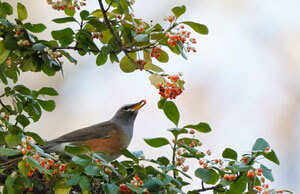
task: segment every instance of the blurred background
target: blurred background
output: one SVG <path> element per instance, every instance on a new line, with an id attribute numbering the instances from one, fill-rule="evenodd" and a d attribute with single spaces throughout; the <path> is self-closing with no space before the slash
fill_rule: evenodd
<path id="1" fill-rule="evenodd" d="M 220 157 L 224 148 L 229 147 L 235 149 L 240 154 L 250 151 L 253 144 L 257 138 L 261 137 L 265 138 L 276 152 L 281 163 L 280 167 L 266 162 L 273 171 L 275 182 L 270 184 L 271 188 L 291 190 L 295 193 L 300 193 L 300 168 L 298 163 L 300 158 L 299 132 L 300 122 L 300 57 L 299 53 L 300 47 L 300 1 L 296 0 L 253 0 L 249 1 L 231 0 L 158 0 L 146 1 L 136 0 L 134 7 L 136 17 L 148 21 L 167 23 L 163 21 L 163 17 L 171 14 L 172 7 L 185 4 L 188 10 L 179 20 L 190 20 L 207 25 L 210 31 L 208 36 L 200 36 L 193 32 L 192 36 L 197 39 L 197 53 L 188 54 L 189 61 L 170 53 L 170 61 L 166 64 L 159 64 L 171 75 L 182 71 L 186 90 L 175 101 L 179 108 L 181 114 L 180 125 L 195 124 L 201 121 L 209 123 L 213 131 L 208 134 L 198 134 L 197 136 L 203 143 L 203 151 L 212 150 L 211 160 Z M 151 158 L 170 154 L 170 148 L 155 149 L 151 148 L 144 143 L 143 138 L 163 136 L 171 138 L 166 129 L 173 127 L 156 105 L 159 98 L 157 89 L 150 85 L 147 73 L 139 71 L 129 74 L 122 73 L 118 64 L 112 64 L 108 62 L 103 66 L 97 68 L 94 56 L 79 57 L 75 55 L 78 60 L 78 65 L 70 64 L 66 61 L 64 67 L 65 77 L 58 73 L 53 77 L 49 77 L 39 74 L 24 73 L 18 82 L 35 89 L 45 86 L 52 86 L 61 94 L 55 98 L 57 107 L 52 113 L 45 112 L 39 122 L 31 126 L 30 130 L 38 132 L 44 138 L 48 140 L 76 129 L 109 119 L 121 105 L 146 99 L 148 103 L 140 112 L 136 120 L 134 137 L 129 147 L 131 151 L 143 150 L 146 157 Z M 21 0 L 27 7 L 29 14 L 29 20 L 35 23 L 44 23 L 49 27 L 40 37 L 46 39 L 51 39 L 50 30 L 66 28 L 66 24 L 60 25 L 50 21 L 57 17 L 64 17 L 64 13 L 55 11 L 45 1 L 37 0 Z M 94 10 L 98 5 L 96 0 L 87 2 L 87 9 Z M 198 166 L 197 162 L 190 162 L 190 174 Z M 200 181 L 194 177 L 192 188 L 198 188 Z M 11 4 L 16 5 L 17 0 L 9 0 Z"/>

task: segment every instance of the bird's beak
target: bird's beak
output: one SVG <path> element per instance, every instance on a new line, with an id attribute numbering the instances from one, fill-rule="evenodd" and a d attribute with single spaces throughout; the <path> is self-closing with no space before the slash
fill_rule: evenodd
<path id="1" fill-rule="evenodd" d="M 135 111 L 139 110 L 141 108 L 146 104 L 146 100 L 143 100 L 139 102 L 134 105 L 133 105 L 132 109 Z"/>

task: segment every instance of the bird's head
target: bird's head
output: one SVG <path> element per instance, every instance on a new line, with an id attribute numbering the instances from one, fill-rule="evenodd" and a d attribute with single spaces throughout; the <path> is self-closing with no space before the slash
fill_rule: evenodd
<path id="1" fill-rule="evenodd" d="M 118 120 L 124 122 L 133 122 L 135 119 L 139 110 L 146 104 L 146 100 L 141 100 L 140 102 L 132 104 L 125 105 L 118 109 L 118 110 L 114 116 L 113 119 Z"/>

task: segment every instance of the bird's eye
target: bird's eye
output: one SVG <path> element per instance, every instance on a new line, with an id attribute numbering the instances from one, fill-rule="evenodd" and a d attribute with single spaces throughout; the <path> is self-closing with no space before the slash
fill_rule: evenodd
<path id="1" fill-rule="evenodd" d="M 130 111 L 130 107 L 128 106 L 127 106 L 122 109 L 125 111 Z"/>

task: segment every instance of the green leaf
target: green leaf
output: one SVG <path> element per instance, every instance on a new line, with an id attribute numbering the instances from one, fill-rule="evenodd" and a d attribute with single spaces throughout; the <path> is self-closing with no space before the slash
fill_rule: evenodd
<path id="1" fill-rule="evenodd" d="M 85 173 L 90 176 L 99 176 L 100 174 L 100 168 L 98 166 L 94 165 L 89 165 L 85 167 Z"/>
<path id="2" fill-rule="evenodd" d="M 211 173 L 208 169 L 202 168 L 198 168 L 197 170 L 196 168 L 195 175 L 195 176 L 203 180 L 203 182 L 207 183 L 211 181 Z"/>
<path id="3" fill-rule="evenodd" d="M 162 98 L 162 99 L 158 101 L 158 107 L 159 109 L 163 109 L 165 104 L 167 100 L 166 98 Z"/>
<path id="4" fill-rule="evenodd" d="M 162 188 L 164 184 L 163 183 L 161 180 L 155 177 L 148 179 L 144 181 L 144 184 L 145 188 L 149 189 L 149 191 L 153 192 L 158 191 Z"/>
<path id="5" fill-rule="evenodd" d="M 171 121 L 177 126 L 178 126 L 179 118 L 180 117 L 178 109 L 175 103 L 171 101 L 166 101 L 163 110 L 167 118 Z"/>
<path id="6" fill-rule="evenodd" d="M 28 118 L 22 114 L 21 114 L 16 117 L 16 121 L 20 123 L 24 128 L 30 124 L 30 122 Z"/>
<path id="7" fill-rule="evenodd" d="M 51 32 L 52 37 L 56 40 L 60 40 L 58 41 L 63 45 L 61 46 L 66 46 L 70 44 L 70 42 L 71 44 L 74 38 L 73 35 L 75 34 L 73 30 L 70 28 L 65 28 L 65 29 L 54 31 Z"/>
<path id="8" fill-rule="evenodd" d="M 163 72 L 163 69 L 158 66 L 155 65 L 151 63 L 146 63 L 146 65 L 144 67 L 145 70 L 151 70 L 155 72 Z"/>
<path id="9" fill-rule="evenodd" d="M 45 87 L 41 88 L 38 92 L 39 95 L 45 95 L 54 96 L 58 96 L 59 95 L 55 89 L 50 87 Z"/>
<path id="10" fill-rule="evenodd" d="M 64 11 L 66 15 L 70 16 L 74 16 L 75 14 L 75 10 L 69 9 L 67 6 L 66 9 Z"/>
<path id="11" fill-rule="evenodd" d="M 177 18 L 183 14 L 185 13 L 186 9 L 186 8 L 183 4 L 182 6 L 178 7 L 180 6 L 176 7 L 175 6 L 172 10 L 172 11 L 174 14 L 176 18 Z"/>
<path id="12" fill-rule="evenodd" d="M 27 156 L 27 159 L 26 160 L 31 167 L 36 168 L 41 172 L 45 170 L 40 164 L 37 160 L 33 159 L 31 156 Z"/>
<path id="13" fill-rule="evenodd" d="M 184 21 L 186 22 L 181 22 L 189 26 L 198 33 L 201 34 L 205 35 L 208 34 L 208 29 L 205 25 L 189 21 Z"/>
<path id="14" fill-rule="evenodd" d="M 21 143 L 22 134 L 20 133 L 18 134 L 7 134 L 5 137 L 5 142 L 6 142 L 8 146 L 15 146 Z"/>
<path id="15" fill-rule="evenodd" d="M 124 176 L 127 176 L 127 171 L 123 164 L 119 162 L 116 160 L 110 163 L 112 164 L 116 167 L 114 168 L 117 168 L 119 173 Z"/>
<path id="16" fill-rule="evenodd" d="M 126 149 L 122 149 L 121 151 L 122 155 L 123 155 L 133 160 L 134 162 L 139 163 L 139 159 Z"/>
<path id="17" fill-rule="evenodd" d="M 107 60 L 108 56 L 107 58 L 107 55 L 106 55 L 101 52 L 101 54 L 100 52 L 98 56 L 97 57 L 96 62 L 97 66 L 100 66 L 105 64 Z"/>
<path id="18" fill-rule="evenodd" d="M 137 67 L 137 65 L 130 60 L 127 56 L 125 56 L 121 59 L 120 63 L 120 67 L 123 72 L 128 73 L 135 71 Z"/>
<path id="19" fill-rule="evenodd" d="M 208 169 L 211 175 L 211 178 L 209 182 L 206 182 L 206 184 L 212 184 L 213 185 L 217 183 L 219 179 L 220 176 L 219 175 L 216 171 L 212 169 Z"/>
<path id="20" fill-rule="evenodd" d="M 139 34 L 134 37 L 134 38 L 136 42 L 148 42 L 149 41 L 149 37 L 148 34 Z"/>
<path id="21" fill-rule="evenodd" d="M 101 32 L 107 29 L 108 28 L 106 24 L 103 22 L 98 21 L 100 20 L 90 20 L 88 23 L 92 25 L 94 27 L 95 27 L 97 32 Z"/>
<path id="22" fill-rule="evenodd" d="M 234 163 L 236 164 L 232 164 L 234 165 L 232 166 L 235 171 L 240 171 L 244 172 L 250 170 L 250 166 L 246 165 L 248 164 L 242 163 Z"/>
<path id="23" fill-rule="evenodd" d="M 37 101 L 38 101 L 40 105 L 45 111 L 52 112 L 55 108 L 55 101 L 51 100 L 46 100 L 46 101 L 38 99 Z"/>
<path id="24" fill-rule="evenodd" d="M 71 174 L 71 179 L 67 180 L 66 183 L 67 186 L 76 185 L 79 183 L 80 179 L 80 175 L 76 173 L 77 174 Z"/>
<path id="25" fill-rule="evenodd" d="M 8 55 L 9 57 L 10 51 L 5 49 L 4 45 L 4 41 L 2 40 L 0 40 L 0 64 L 4 63 L 7 59 Z"/>
<path id="26" fill-rule="evenodd" d="M 24 160 L 22 160 L 18 163 L 18 167 L 23 176 L 26 177 L 28 176 L 28 173 L 30 169 L 27 167 L 26 168 L 26 163 L 28 163 Z"/>
<path id="27" fill-rule="evenodd" d="M 17 155 L 21 153 L 20 151 L 15 149 L 7 148 L 0 147 L 0 156 L 13 156 Z"/>
<path id="28" fill-rule="evenodd" d="M 40 23 L 38 24 L 25 23 L 25 25 L 24 23 L 25 28 L 34 33 L 38 33 L 43 32 L 46 28 L 46 26 L 45 25 Z"/>
<path id="29" fill-rule="evenodd" d="M 24 134 L 31 137 L 40 145 L 45 145 L 45 143 L 43 139 L 36 133 L 32 132 L 27 132 Z"/>
<path id="30" fill-rule="evenodd" d="M 73 161 L 77 164 L 81 165 L 82 166 L 86 166 L 91 162 L 91 158 L 85 155 L 80 155 L 80 157 L 76 156 L 72 157 L 72 161 Z"/>
<path id="31" fill-rule="evenodd" d="M 70 191 L 72 187 L 67 185 L 66 184 L 64 180 L 63 179 L 61 180 L 56 181 L 56 183 L 54 187 L 54 193 L 57 194 L 69 194 Z"/>
<path id="32" fill-rule="evenodd" d="M 41 43 L 35 43 L 32 47 L 33 50 L 39 51 L 43 51 L 45 50 L 43 49 L 47 47 L 43 44 Z"/>
<path id="33" fill-rule="evenodd" d="M 266 158 L 271 161 L 278 165 L 280 165 L 280 162 L 275 152 L 274 151 L 273 149 L 271 152 L 264 153 L 265 158 Z"/>
<path id="34" fill-rule="evenodd" d="M 112 183 L 111 184 L 107 183 L 103 184 L 102 187 L 103 191 L 107 194 L 114 194 L 119 193 L 119 187 Z"/>
<path id="35" fill-rule="evenodd" d="M 27 95 L 31 95 L 31 90 L 26 87 L 23 85 L 16 85 L 13 89 L 20 93 L 20 94 Z"/>
<path id="36" fill-rule="evenodd" d="M 166 52 L 162 50 L 158 50 L 157 53 L 161 54 L 160 55 L 157 59 L 159 62 L 163 63 L 167 63 L 169 61 L 169 57 L 167 53 L 168 52 Z"/>
<path id="37" fill-rule="evenodd" d="M 174 136 L 174 137 L 178 137 L 179 134 L 185 134 L 189 132 L 184 128 L 170 128 L 172 129 L 168 129 L 168 131 L 172 132 Z"/>
<path id="38" fill-rule="evenodd" d="M 11 50 L 12 51 L 17 49 L 18 47 L 19 49 L 19 45 L 17 43 L 18 40 L 16 39 L 12 33 L 10 33 L 6 35 L 4 41 L 4 45 L 7 50 Z"/>
<path id="39" fill-rule="evenodd" d="M 83 176 L 81 176 L 79 183 L 80 188 L 83 190 L 88 190 L 89 191 L 91 187 L 90 182 L 88 178 L 89 177 Z"/>
<path id="40" fill-rule="evenodd" d="M 26 19 L 27 17 L 27 12 L 26 7 L 22 4 L 18 2 L 17 5 L 18 20 L 22 21 Z"/>
<path id="41" fill-rule="evenodd" d="M 0 16 L 3 16 L 1 17 L 6 18 L 6 15 L 12 15 L 13 13 L 13 7 L 9 4 L 7 2 L 4 2 L 0 3 Z"/>
<path id="42" fill-rule="evenodd" d="M 86 150 L 82 147 L 74 146 L 66 146 L 64 147 L 64 151 L 65 151 L 73 155 L 81 154 L 81 153 L 85 151 Z"/>
<path id="43" fill-rule="evenodd" d="M 230 192 L 228 193 L 233 194 L 239 194 L 244 192 L 246 188 L 247 184 L 247 183 L 243 177 L 238 178 L 235 182 L 234 180 L 234 183 L 230 185 Z"/>
<path id="44" fill-rule="evenodd" d="M 272 170 L 268 168 L 262 164 L 261 163 L 260 169 L 261 167 L 263 176 L 272 182 L 274 181 L 273 175 L 272 174 Z"/>
<path id="45" fill-rule="evenodd" d="M 238 156 L 235 150 L 228 148 L 227 148 L 223 151 L 222 155 L 225 159 L 226 158 L 232 159 L 236 161 Z"/>
<path id="46" fill-rule="evenodd" d="M 84 10 L 80 12 L 80 16 L 82 20 L 84 20 L 89 16 L 89 12 L 86 10 Z"/>
<path id="47" fill-rule="evenodd" d="M 252 148 L 252 151 L 257 152 L 257 151 L 260 152 L 264 152 L 267 147 L 271 147 L 270 146 L 263 138 L 258 138 Z"/>
<path id="48" fill-rule="evenodd" d="M 126 183 L 126 186 L 131 190 L 138 194 L 142 194 L 143 192 L 143 188 L 134 186 L 134 185 L 130 183 Z"/>
<path id="49" fill-rule="evenodd" d="M 154 73 L 150 75 L 148 79 L 149 79 L 151 83 L 154 87 L 158 88 L 158 85 L 163 82 L 164 82 L 164 79 L 161 75 Z"/>
<path id="50" fill-rule="evenodd" d="M 210 126 L 206 123 L 200 122 L 199 124 L 195 125 L 187 125 L 182 128 L 185 128 L 194 129 L 198 131 L 199 132 L 203 133 L 207 133 L 211 131 L 211 130 Z"/>
<path id="51" fill-rule="evenodd" d="M 149 145 L 152 147 L 158 148 L 166 145 L 170 144 L 168 140 L 166 138 L 160 137 L 158 138 L 144 138 L 144 141 Z"/>
<path id="52" fill-rule="evenodd" d="M 53 21 L 53 22 L 61 24 L 62 23 L 73 22 L 77 22 L 77 20 L 73 17 L 65 17 L 63 18 L 59 18 L 51 20 Z"/>

